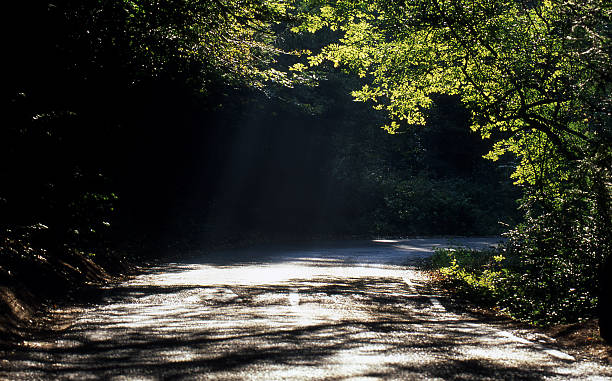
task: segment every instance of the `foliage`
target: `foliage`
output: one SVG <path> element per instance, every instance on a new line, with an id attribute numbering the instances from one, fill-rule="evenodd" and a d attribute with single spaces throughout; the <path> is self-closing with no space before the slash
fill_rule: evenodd
<path id="1" fill-rule="evenodd" d="M 165 75 L 188 79 L 193 87 L 204 90 L 216 76 L 223 82 L 248 84 L 261 87 L 263 81 L 282 75 L 270 69 L 270 64 L 281 51 L 273 47 L 274 33 L 270 27 L 285 18 L 287 3 L 282 0 L 264 1 L 210 1 L 174 0 L 163 2 L 146 0 L 95 1 L 76 1 L 42 2 L 31 7 L 27 5 L 16 5 L 12 15 L 17 18 L 28 16 L 31 20 L 32 29 L 15 40 L 15 47 L 24 57 L 14 57 L 11 64 L 19 72 L 19 64 L 34 65 L 28 60 L 35 54 L 51 60 L 51 70 L 59 70 L 56 74 L 69 72 L 78 79 L 90 81 L 97 75 L 117 74 L 124 85 L 134 86 L 138 82 Z M 23 78 L 16 78 L 22 86 L 25 82 Z M 49 70 L 42 67 L 43 74 Z M 29 47 L 23 43 L 33 43 Z"/>
<path id="2" fill-rule="evenodd" d="M 301 28 L 308 30 L 317 30 L 324 27 L 337 28 L 343 31 L 343 37 L 308 58 L 310 65 L 317 65 L 327 60 L 351 70 L 368 79 L 368 83 L 354 93 L 357 100 L 374 102 L 376 108 L 386 110 L 393 120 L 386 128 L 393 133 L 400 127 L 400 123 L 425 124 L 424 110 L 432 105 L 432 93 L 459 94 L 464 103 L 473 114 L 472 127 L 486 137 L 495 136 L 496 142 L 488 157 L 494 160 L 507 151 L 519 156 L 520 164 L 513 175 L 518 182 L 545 187 L 552 193 L 567 176 L 571 160 L 592 155 L 603 150 L 609 153 L 610 133 L 609 125 L 610 5 L 602 1 L 577 2 L 547 1 L 534 4 L 503 0 L 488 2 L 456 1 L 367 2 L 340 0 L 323 5 L 315 1 L 309 1 L 310 12 Z"/>
<path id="3" fill-rule="evenodd" d="M 518 195 L 507 179 L 506 161 L 502 160 L 494 164 L 481 159 L 487 148 L 478 135 L 469 130 L 467 113 L 456 97 L 437 96 L 428 114 L 428 128 L 413 128 L 390 135 L 377 127 L 387 119 L 385 113 L 364 107 L 347 96 L 351 89 L 364 81 L 350 73 L 343 73 L 337 68 L 323 66 L 316 69 L 320 80 L 318 87 L 305 89 L 297 86 L 291 93 L 315 104 L 318 111 L 313 123 L 322 127 L 319 133 L 313 125 L 311 133 L 321 137 L 320 144 L 332 144 L 330 157 L 320 176 L 328 181 L 328 194 L 320 199 L 328 213 L 326 219 L 335 224 L 333 230 L 348 234 L 407 235 L 442 234 L 499 234 L 503 228 L 498 222 L 512 224 L 516 219 L 514 200 Z M 305 44 L 309 49 L 335 38 L 334 34 L 318 32 L 310 37 L 318 41 Z"/>
<path id="4" fill-rule="evenodd" d="M 533 194 L 525 194 L 521 206 L 524 210 L 524 220 L 507 233 L 508 240 L 501 250 L 480 253 L 461 250 L 436 253 L 433 259 L 433 267 L 439 269 L 444 279 L 464 296 L 495 305 L 515 318 L 540 325 L 573 322 L 597 315 L 597 301 L 603 297 L 600 274 L 607 276 L 602 266 L 612 252 L 606 222 L 597 211 L 597 196 L 582 189 L 589 189 L 583 182 L 591 178 L 583 172 L 581 176 L 572 177 L 566 184 L 564 193 L 553 200 Z"/>
<path id="5" fill-rule="evenodd" d="M 13 3 L 4 11 L 7 17 L 28 26 L 7 41 L 11 57 L 7 62 L 9 75 L 4 87 L 2 102 L 7 106 L 0 135 L 0 174 L 4 180 L 0 195 L 0 228 L 6 230 L 41 223 L 48 227 L 55 244 L 96 241 L 112 222 L 111 215 L 118 197 L 137 180 L 130 180 L 134 173 L 144 171 L 143 164 L 134 164 L 134 157 L 149 155 L 147 141 L 169 127 L 162 115 L 183 101 L 182 111 L 189 108 L 189 103 L 208 95 L 215 105 L 201 103 L 200 107 L 218 107 L 219 101 L 211 98 L 213 94 L 231 86 L 261 89 L 267 81 L 286 85 L 290 78 L 271 66 L 282 51 L 272 45 L 276 37 L 272 27 L 286 19 L 286 1 L 207 1 L 175 0 L 164 2 L 144 0 L 99 1 L 98 0 L 22 2 Z M 177 139 L 164 137 L 167 144 Z"/>
<path id="6" fill-rule="evenodd" d="M 338 223 L 349 231 L 399 236 L 437 234 L 499 234 L 504 228 L 499 222 L 511 224 L 516 220 L 515 198 L 517 194 L 506 177 L 508 172 L 494 163 L 486 162 L 481 157 L 485 150 L 479 137 L 469 131 L 465 118 L 461 118 L 461 105 L 454 99 L 438 98 L 435 110 L 442 115 L 435 116 L 432 109 L 429 129 L 415 129 L 392 135 L 375 127 L 382 120 L 381 113 L 371 115 L 356 102 L 333 126 L 335 132 L 331 173 L 333 196 L 330 208 L 336 208 L 331 214 L 348 216 L 346 220 Z M 351 82 L 335 82 L 334 89 L 349 87 Z M 458 144 L 449 148 L 444 142 Z M 319 120 L 327 120 L 326 113 Z"/>
<path id="7" fill-rule="evenodd" d="M 610 262 L 612 241 L 612 112 L 611 3 L 603 0 L 584 1 L 558 0 L 527 2 L 504 0 L 482 1 L 445 0 L 423 1 L 361 1 L 355 0 L 304 1 L 301 30 L 312 31 L 324 28 L 339 30 L 342 37 L 308 57 L 308 62 L 294 69 L 303 70 L 328 62 L 362 76 L 367 83 L 353 93 L 357 100 L 372 102 L 377 109 L 385 110 L 393 120 L 384 127 L 391 133 L 427 122 L 425 116 L 436 94 L 458 95 L 471 114 L 471 128 L 494 142 L 487 158 L 497 160 L 507 152 L 518 159 L 512 177 L 524 192 L 521 200 L 525 222 L 512 232 L 514 258 L 523 264 L 515 268 L 518 279 L 524 275 L 525 285 L 514 282 L 517 292 L 505 296 L 516 304 L 514 311 L 532 311 L 531 319 L 542 322 L 562 318 L 553 316 L 556 311 L 563 311 L 563 318 L 578 318 L 580 311 L 591 311 L 599 291 L 594 280 L 606 258 Z M 573 271 L 564 274 L 565 266 Z"/>
<path id="8" fill-rule="evenodd" d="M 310 66 L 330 61 L 366 78 L 367 84 L 353 94 L 357 100 L 374 102 L 375 108 L 387 110 L 393 121 L 384 127 L 391 132 L 397 132 L 402 124 L 425 124 L 424 111 L 432 106 L 432 94 L 458 94 L 472 115 L 470 126 L 484 137 L 496 139 L 488 158 L 495 160 L 507 152 L 517 155 L 519 162 L 512 176 L 518 183 L 536 189 L 551 199 L 559 196 L 566 181 L 587 162 L 592 166 L 590 182 L 599 184 L 600 202 L 597 212 L 609 221 L 612 151 L 610 121 L 610 5 L 602 1 L 577 2 L 553 1 L 530 3 L 501 0 L 490 2 L 455 1 L 371 2 L 341 0 L 323 5 L 315 1 L 307 2 L 308 10 L 301 28 L 310 31 L 326 27 L 342 30 L 343 36 L 335 43 L 330 44 L 308 58 Z"/>
<path id="9" fill-rule="evenodd" d="M 511 197 L 500 197 L 503 186 L 482 181 L 477 183 L 472 179 L 463 177 L 445 178 L 437 179 L 430 174 L 422 173 L 403 180 L 385 179 L 385 183 L 391 183 L 391 189 L 385 193 L 385 204 L 388 216 L 386 220 L 396 224 L 395 231 L 411 235 L 421 235 L 425 234 L 434 235 L 446 234 L 463 235 L 491 235 L 498 234 L 504 229 L 505 225 L 511 223 L 512 209 Z M 504 225 L 499 224 L 504 221 Z"/>
<path id="10" fill-rule="evenodd" d="M 510 246 L 501 250 L 474 251 L 462 249 L 438 250 L 432 258 L 432 266 L 440 275 L 444 283 L 459 295 L 488 306 L 494 306 L 516 319 L 538 325 L 546 325 L 573 322 L 591 317 L 596 313 L 597 297 L 597 279 L 582 259 L 578 260 L 574 257 L 562 256 L 568 252 L 558 254 L 553 262 L 538 252 L 538 257 L 534 259 L 533 252 L 527 253 L 523 251 L 524 244 L 517 247 Z"/>
<path id="11" fill-rule="evenodd" d="M 491 199 L 479 197 L 489 189 L 468 184 L 476 178 L 475 161 L 483 155 L 473 136 L 465 138 L 464 119 L 455 102 L 441 101 L 432 129 L 390 137 L 376 128 L 387 116 L 352 101 L 349 88 L 361 86 L 363 80 L 327 65 L 308 76 L 282 69 L 297 62 L 297 51 L 316 50 L 338 37 L 335 31 L 299 35 L 285 31 L 296 9 L 281 1 L 92 1 L 45 1 L 25 10 L 26 4 L 13 4 L 15 19 L 27 14 L 31 28 L 9 42 L 16 53 L 9 62 L 12 75 L 6 85 L 8 110 L 5 127 L 0 130 L 0 171 L 7 180 L 0 190 L 0 226 L 8 230 L 40 223 L 49 227 L 43 235 L 53 247 L 68 244 L 94 253 L 93 245 L 103 245 L 108 232 L 131 238 L 138 229 L 150 242 L 190 230 L 201 240 L 200 231 L 220 229 L 229 235 L 261 229 L 253 235 L 285 229 L 307 234 L 425 234 L 430 231 L 456 233 L 456 226 L 440 220 L 428 227 L 418 227 L 419 217 L 433 208 L 445 213 L 443 206 L 457 198 L 470 198 L 477 213 L 491 218 L 477 227 L 469 221 L 462 224 L 461 231 L 482 232 L 481 227 L 495 225 L 499 214 L 490 213 Z M 462 177 L 458 181 L 421 178 L 438 196 L 416 201 L 421 207 L 410 217 L 396 205 L 408 201 L 406 180 L 421 171 L 429 171 L 432 177 Z M 449 156 L 436 146 L 443 136 L 463 145 Z M 460 183 L 465 187 L 459 192 L 450 189 Z M 444 121 L 447 113 L 452 113 L 453 123 Z"/>
<path id="12" fill-rule="evenodd" d="M 503 255 L 493 250 L 480 251 L 458 248 L 456 249 L 437 249 L 432 257 L 432 268 L 438 270 L 443 279 L 454 287 L 456 291 L 471 298 L 488 304 L 495 303 L 500 296 L 503 287 L 502 280 L 508 269 L 504 269 L 501 263 L 505 259 Z"/>

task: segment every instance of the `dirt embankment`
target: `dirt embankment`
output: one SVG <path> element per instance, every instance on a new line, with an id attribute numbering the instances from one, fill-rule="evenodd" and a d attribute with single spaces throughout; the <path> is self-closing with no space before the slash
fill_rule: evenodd
<path id="1" fill-rule="evenodd" d="M 129 273 L 133 267 L 125 257 L 117 253 L 106 253 L 103 257 L 70 248 L 53 251 L 32 248 L 23 241 L 5 238 L 0 246 L 0 297 L 0 345 L 7 345 L 21 341 L 30 334 L 47 329 L 50 324 L 46 312 L 52 306 L 68 303 L 75 298 L 79 290 L 108 282 L 122 274 Z"/>

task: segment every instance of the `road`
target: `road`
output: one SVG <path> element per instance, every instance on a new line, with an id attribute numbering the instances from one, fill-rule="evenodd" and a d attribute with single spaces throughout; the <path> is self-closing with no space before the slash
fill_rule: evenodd
<path id="1" fill-rule="evenodd" d="M 522 333 L 465 313 L 448 311 L 444 297 L 432 293 L 426 275 L 413 265 L 432 253 L 432 247 L 449 245 L 446 239 L 414 239 L 400 241 L 343 243 L 287 248 L 257 248 L 222 252 L 156 267 L 128 281 L 110 286 L 98 295 L 99 302 L 83 308 L 67 329 L 52 337 L 27 341 L 19 350 L 5 354 L 0 363 L 0 379 L 21 380 L 193 380 L 376 380 L 380 379 L 531 380 L 603 380 L 612 378 L 612 367 L 577 360 L 558 350 L 544 337 L 527 337 Z M 454 245 L 485 247 L 495 241 L 475 238 L 455 240 Z"/>

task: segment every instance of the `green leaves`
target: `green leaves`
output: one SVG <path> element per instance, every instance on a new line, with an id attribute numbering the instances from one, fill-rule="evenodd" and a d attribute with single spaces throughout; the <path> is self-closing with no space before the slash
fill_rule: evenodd
<path id="1" fill-rule="evenodd" d="M 471 288 L 496 294 L 495 278 L 508 277 L 511 291 L 502 298 L 508 308 L 532 321 L 543 322 L 578 316 L 593 309 L 597 267 L 612 251 L 612 96 L 612 3 L 604 0 L 546 0 L 539 2 L 519 2 L 511 0 L 474 1 L 470 0 L 361 1 L 337 0 L 324 3 L 335 10 L 321 10 L 322 2 L 309 0 L 303 30 L 315 30 L 333 26 L 343 33 L 339 39 L 308 58 L 309 67 L 328 63 L 358 74 L 366 83 L 352 93 L 356 100 L 371 103 L 375 109 L 386 111 L 391 120 L 384 128 L 393 134 L 402 126 L 423 124 L 433 96 L 437 94 L 458 95 L 471 114 L 471 129 L 494 141 L 487 157 L 494 161 L 507 154 L 515 156 L 513 179 L 524 189 L 522 204 L 527 221 L 513 233 L 518 238 L 515 257 L 526 265 L 500 273 L 486 269 L 465 269 L 456 262 L 448 267 L 447 274 Z M 409 210 L 415 202 L 401 203 L 402 197 L 391 197 L 397 210 Z M 407 186 L 400 192 L 410 200 L 411 189 Z M 574 282 L 575 294 L 561 287 Z"/>
<path id="2" fill-rule="evenodd" d="M 264 82 L 272 82 L 279 77 L 268 71 L 280 51 L 274 47 L 274 34 L 272 26 L 288 18 L 289 1 L 283 0 L 268 1 L 250 0 L 243 1 L 231 0 L 198 1 L 186 0 L 172 0 L 163 4 L 153 0 L 125 0 L 125 1 L 87 4 L 73 9 L 68 6 L 66 11 L 76 24 L 87 24 L 93 36 L 83 36 L 91 41 L 95 49 L 104 54 L 110 53 L 109 47 L 122 59 L 122 63 L 133 70 L 132 75 L 139 77 L 158 76 L 165 73 L 186 75 L 204 90 L 210 77 L 216 77 L 229 83 L 262 87 Z"/>
<path id="3" fill-rule="evenodd" d="M 562 251 L 551 261 L 543 257 L 520 255 L 510 245 L 510 250 L 498 251 L 494 250 L 476 251 L 457 248 L 436 251 L 431 260 L 431 266 L 439 275 L 443 283 L 455 293 L 481 304 L 495 307 L 516 319 L 536 325 L 546 325 L 573 322 L 593 316 L 596 306 L 594 293 L 597 289 L 593 282 L 593 272 L 588 263 L 581 263 Z M 549 242 L 554 249 L 558 250 L 557 242 Z"/>
<path id="4" fill-rule="evenodd" d="M 533 184 L 535 161 L 562 170 L 567 161 L 584 151 L 594 136 L 591 126 L 575 115 L 590 101 L 602 102 L 603 93 L 596 94 L 591 86 L 593 70 L 609 70 L 609 53 L 603 52 L 601 43 L 610 40 L 602 33 L 587 38 L 583 24 L 610 23 L 610 13 L 602 12 L 603 2 L 578 3 L 569 14 L 570 5 L 560 1 L 547 1 L 528 7 L 514 1 L 498 0 L 485 2 L 438 0 L 395 3 L 376 1 L 367 5 L 359 1 L 338 1 L 318 9 L 310 10 L 302 25 L 302 31 L 334 26 L 343 31 L 343 37 L 309 58 L 309 66 L 319 65 L 327 61 L 356 73 L 368 80 L 368 85 L 352 93 L 358 101 L 374 102 L 374 108 L 386 110 L 395 123 L 384 127 L 393 132 L 397 123 L 424 124 L 423 111 L 430 107 L 432 94 L 460 94 L 464 103 L 473 113 L 472 127 L 486 137 L 496 135 L 500 141 L 488 157 L 494 158 L 507 152 L 519 155 L 521 164 L 514 176 L 518 182 Z M 592 50 L 598 48 L 599 69 L 583 58 L 573 38 L 591 41 Z M 547 156 L 536 153 L 547 150 Z"/>

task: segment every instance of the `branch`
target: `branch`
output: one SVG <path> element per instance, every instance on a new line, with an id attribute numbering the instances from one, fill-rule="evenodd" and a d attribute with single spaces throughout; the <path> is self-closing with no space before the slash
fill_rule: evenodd
<path id="1" fill-rule="evenodd" d="M 533 119 L 529 117 L 525 117 L 525 121 L 534 129 L 544 133 L 547 137 L 557 148 L 562 155 L 567 159 L 571 161 L 575 161 L 579 159 L 578 155 L 568 149 L 566 145 L 559 136 L 552 131 L 548 126 L 541 122 L 536 119 Z"/>

